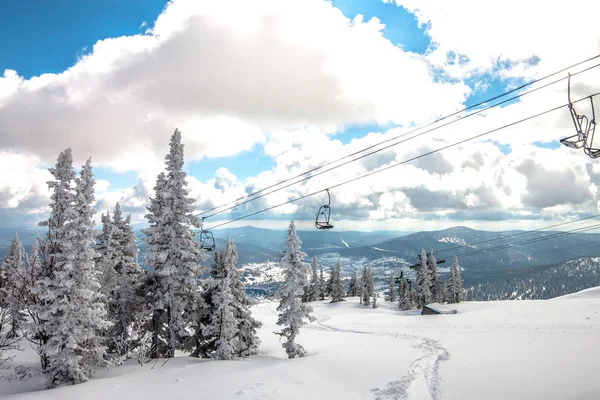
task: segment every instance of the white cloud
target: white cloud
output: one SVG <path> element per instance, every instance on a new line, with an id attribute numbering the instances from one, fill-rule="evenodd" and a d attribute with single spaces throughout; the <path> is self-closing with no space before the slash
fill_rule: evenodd
<path id="1" fill-rule="evenodd" d="M 0 170 L 4 171 L 0 176 L 0 208 L 10 208 L 15 209 L 27 202 L 30 206 L 28 212 L 40 208 L 40 202 L 49 199 L 49 192 L 47 188 L 46 181 L 51 180 L 53 176 L 46 170 L 35 167 L 41 162 L 38 157 L 34 155 L 24 153 L 20 154 L 4 151 L 0 151 Z"/>
<path id="2" fill-rule="evenodd" d="M 70 145 L 80 166 L 90 154 L 95 164 L 118 171 L 137 170 L 139 182 L 130 189 L 113 189 L 107 181 L 97 182 L 97 210 L 104 213 L 118 203 L 139 222 L 143 222 L 143 214 L 168 148 L 168 139 L 176 126 L 182 129 L 186 161 L 209 157 L 232 157 L 259 144 L 275 164 L 272 169 L 242 180 L 223 167 L 206 183 L 189 176 L 189 189 L 200 211 L 244 197 L 250 193 L 408 131 L 404 127 L 371 134 L 344 144 L 331 134 L 346 124 L 373 122 L 418 125 L 459 109 L 471 90 L 464 83 L 439 83 L 432 77 L 431 64 L 458 78 L 491 70 L 503 77 L 531 78 L 554 70 L 598 52 L 598 34 L 591 25 L 569 17 L 570 9 L 544 4 L 544 18 L 539 17 L 539 6 L 513 2 L 482 5 L 476 2 L 420 2 L 397 0 L 398 4 L 415 11 L 438 47 L 425 57 L 404 52 L 383 37 L 380 20 L 348 19 L 328 2 L 317 0 L 202 1 L 178 0 L 171 2 L 146 35 L 112 38 L 95 43 L 93 50 L 65 72 L 24 79 L 7 69 L 0 80 L 0 161 L 12 174 L 0 177 L 0 207 L 26 213 L 42 213 L 48 198 L 46 165 L 53 164 L 58 152 Z M 333 218 L 348 229 L 404 229 L 439 228 L 464 223 L 481 228 L 527 227 L 537 223 L 519 220 L 526 215 L 560 219 L 573 212 L 597 212 L 600 200 L 596 187 L 600 179 L 599 167 L 579 151 L 539 149 L 531 144 L 573 135 L 573 126 L 565 109 L 331 190 Z M 324 189 L 565 103 L 566 81 L 522 98 L 519 103 L 487 111 L 321 175 L 265 197 L 226 214 L 227 218 L 243 215 L 310 194 L 318 194 L 258 216 L 310 220 L 327 198 Z M 573 78 L 573 98 L 600 91 L 600 68 Z M 538 68 L 519 64 L 500 70 L 494 67 L 497 60 L 521 60 L 540 57 Z M 448 66 L 445 57 L 449 51 L 468 56 L 470 63 Z M 491 141 L 512 148 L 507 156 Z M 480 90 L 490 84 L 483 79 L 475 84 Z M 282 226 L 278 221 L 263 221 L 264 226 Z M 588 106 L 580 102 L 577 109 L 588 111 Z M 535 38 L 528 36 L 535 26 Z"/>
<path id="3" fill-rule="evenodd" d="M 420 23 L 428 26 L 427 31 L 437 47 L 428 57 L 437 65 L 446 65 L 448 72 L 458 76 L 480 70 L 489 70 L 498 60 L 510 60 L 516 62 L 529 59 L 533 56 L 541 58 L 540 67 L 530 71 L 549 72 L 598 54 L 600 47 L 600 42 L 596 24 L 586 17 L 600 14 L 600 3 L 583 0 L 573 0 L 567 4 L 559 2 L 545 2 L 510 0 L 499 2 L 485 2 L 474 0 L 445 1 L 441 0 L 382 0 L 389 3 L 393 2 L 416 14 Z M 471 62 L 462 65 L 447 66 L 446 61 L 448 51 L 466 55 Z"/>
<path id="4" fill-rule="evenodd" d="M 66 146 L 72 146 L 76 158 L 83 160 L 91 154 L 98 165 L 140 171 L 150 154 L 161 154 L 168 136 L 178 126 L 189 144 L 188 159 L 235 154 L 263 141 L 267 131 L 305 125 L 318 126 L 323 129 L 355 122 L 420 123 L 439 113 L 439 108 L 455 110 L 470 89 L 463 84 L 433 83 L 427 62 L 420 57 L 404 52 L 384 38 L 378 20 L 351 22 L 329 3 L 321 0 L 259 1 L 248 5 L 245 1 L 229 0 L 220 2 L 177 0 L 168 5 L 149 35 L 136 35 L 102 40 L 95 44 L 92 51 L 63 73 L 23 79 L 8 71 L 0 81 L 0 147 L 35 152 L 47 163 Z"/>

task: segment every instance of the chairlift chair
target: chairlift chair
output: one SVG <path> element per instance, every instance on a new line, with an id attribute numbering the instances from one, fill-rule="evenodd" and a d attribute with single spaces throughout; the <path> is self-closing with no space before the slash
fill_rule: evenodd
<path id="1" fill-rule="evenodd" d="M 577 149 L 585 147 L 584 151 L 588 154 L 587 147 L 588 134 L 593 125 L 595 127 L 594 116 L 590 122 L 586 115 L 582 115 L 578 114 L 571 100 L 570 91 L 570 82 L 571 76 L 569 73 L 568 78 L 568 106 L 577 133 L 575 135 L 560 139 L 560 143 L 568 147 Z M 592 100 L 590 96 L 592 103 L 592 112 L 594 112 Z"/>
<path id="2" fill-rule="evenodd" d="M 203 222 L 205 218 L 206 217 L 202 217 L 200 230 L 200 244 L 202 249 L 208 251 L 214 251 L 216 247 L 216 245 L 214 237 L 212 232 L 203 228 Z"/>
<path id="3" fill-rule="evenodd" d="M 315 225 L 317 229 L 330 229 L 334 227 L 334 226 L 330 224 L 330 214 L 331 210 L 330 205 L 331 200 L 329 191 L 330 190 L 326 189 L 328 196 L 328 204 L 321 206 L 317 214 L 316 213 Z"/>
<path id="4" fill-rule="evenodd" d="M 200 235 L 201 247 L 202 249 L 208 251 L 214 251 L 216 247 L 215 240 L 212 232 L 203 230 L 202 229 Z"/>

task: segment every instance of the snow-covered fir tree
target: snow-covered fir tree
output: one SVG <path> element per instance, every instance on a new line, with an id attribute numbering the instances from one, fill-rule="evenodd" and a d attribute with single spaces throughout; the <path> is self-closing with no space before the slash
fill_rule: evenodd
<path id="1" fill-rule="evenodd" d="M 389 298 L 390 302 L 396 302 L 396 297 L 395 280 L 393 271 L 394 270 L 390 271 L 389 294 Z"/>
<path id="2" fill-rule="evenodd" d="M 360 289 L 358 279 L 356 273 L 356 271 L 353 271 L 353 273 L 349 282 L 347 294 L 352 297 L 357 296 L 360 294 Z"/>
<path id="3" fill-rule="evenodd" d="M 188 327 L 193 323 L 198 309 L 202 308 L 201 299 L 198 288 L 198 280 L 203 270 L 201 265 L 205 258 L 199 243 L 193 240 L 194 233 L 189 226 L 200 227 L 200 219 L 194 215 L 194 199 L 188 196 L 186 174 L 183 170 L 184 158 L 184 146 L 181 142 L 181 132 L 176 129 L 170 140 L 170 150 L 166 157 L 166 174 L 159 174 L 155 188 L 155 197 L 148 208 L 149 212 L 146 216 L 150 226 L 143 231 L 146 235 L 145 239 L 148 244 L 148 263 L 154 267 L 153 277 L 153 319 L 151 325 L 154 332 L 152 357 L 173 357 L 176 349 L 182 348 L 189 337 Z"/>
<path id="4" fill-rule="evenodd" d="M 223 250 L 218 250 L 214 252 L 212 265 L 209 271 L 209 279 L 204 280 L 202 284 L 202 308 L 196 310 L 193 326 L 194 334 L 188 341 L 184 349 L 192 351 L 191 356 L 195 357 L 212 358 L 214 355 L 217 337 L 212 327 L 213 321 L 217 318 L 212 315 L 216 309 L 214 305 L 213 297 L 217 289 L 218 282 L 223 279 L 227 274 Z"/>
<path id="5" fill-rule="evenodd" d="M 438 282 L 439 292 L 438 291 L 439 300 L 437 301 L 442 302 L 446 302 L 447 294 L 447 284 L 441 278 Z"/>
<path id="6" fill-rule="evenodd" d="M 311 274 L 309 284 L 308 298 L 306 299 L 309 301 L 314 301 L 318 300 L 321 294 L 318 270 L 318 266 L 316 256 L 314 256 L 311 265 Z"/>
<path id="7" fill-rule="evenodd" d="M 344 289 L 344 285 L 341 274 L 341 261 L 339 258 L 336 265 L 332 270 L 331 298 L 331 303 L 339 302 L 344 300 L 345 293 Z"/>
<path id="8" fill-rule="evenodd" d="M 372 299 L 372 306 L 373 308 L 377 308 L 378 307 L 377 302 L 377 293 L 375 292 L 373 292 Z"/>
<path id="9" fill-rule="evenodd" d="M 55 168 L 48 168 L 54 179 L 46 183 L 51 191 L 50 216 L 48 220 L 43 221 L 38 225 L 49 227 L 45 238 L 41 242 L 40 251 L 42 262 L 40 271 L 34 284 L 30 289 L 32 299 L 36 299 L 36 303 L 31 305 L 30 310 L 35 317 L 29 327 L 30 336 L 37 346 L 37 350 L 40 355 L 41 366 L 44 371 L 48 368 L 49 358 L 46 346 L 50 338 L 52 321 L 46 319 L 53 318 L 51 308 L 55 298 L 54 291 L 54 282 L 56 278 L 54 271 L 59 263 L 61 267 L 65 262 L 65 254 L 69 245 L 69 230 L 66 225 L 73 218 L 74 212 L 73 208 L 74 196 L 72 187 L 76 174 L 73 168 L 72 152 L 70 148 L 59 154 Z"/>
<path id="10" fill-rule="evenodd" d="M 323 269 L 322 264 L 320 267 L 318 288 L 320 301 L 325 299 L 325 294 L 326 290 L 325 286 L 326 286 L 324 278 Z"/>
<path id="11" fill-rule="evenodd" d="M 374 291 L 374 280 L 372 268 L 369 264 L 367 267 L 367 278 L 366 280 L 367 288 L 370 296 Z"/>
<path id="12" fill-rule="evenodd" d="M 446 286 L 446 301 L 449 303 L 458 303 L 463 300 L 464 292 L 462 284 L 462 280 L 460 274 L 460 269 L 457 258 L 458 257 L 454 256 L 453 263 L 451 270 L 450 278 Z"/>
<path id="13" fill-rule="evenodd" d="M 164 261 L 164 254 L 169 251 L 169 243 L 162 235 L 165 230 L 166 220 L 163 216 L 167 211 L 165 201 L 166 175 L 162 171 L 157 177 L 157 181 L 154 187 L 155 196 L 150 199 L 150 203 L 147 208 L 149 212 L 145 217 L 149 220 L 149 228 L 141 231 L 147 235 L 143 240 L 148 244 L 148 250 L 146 254 L 146 263 L 154 267 L 154 271 L 150 272 L 144 279 L 142 291 L 146 294 L 146 300 L 152 311 L 152 316 L 147 328 L 151 333 L 151 342 L 149 346 L 149 358 L 157 358 L 170 355 L 169 341 L 164 340 L 169 338 L 169 332 L 167 324 L 168 320 L 164 303 L 166 292 L 162 285 L 158 271 Z"/>
<path id="14" fill-rule="evenodd" d="M 210 305 L 208 322 L 203 328 L 204 338 L 213 338 L 214 351 L 211 355 L 213 358 L 225 360 L 234 358 L 235 354 L 235 341 L 238 336 L 238 325 L 235 316 L 234 299 L 231 288 L 230 272 L 227 265 L 225 250 L 218 250 L 215 259 L 214 271 L 211 277 L 210 287 L 211 295 L 211 305 Z"/>
<path id="15" fill-rule="evenodd" d="M 238 256 L 234 241 L 229 236 L 225 246 L 225 263 L 230 279 L 231 289 L 233 297 L 234 316 L 236 320 L 237 330 L 235 345 L 235 355 L 239 357 L 245 357 L 256 354 L 261 343 L 257 331 L 263 324 L 253 317 L 250 307 L 252 303 L 250 299 L 246 294 L 244 285 L 241 274 L 238 268 Z"/>
<path id="16" fill-rule="evenodd" d="M 97 255 L 94 249 L 95 245 L 94 214 L 93 204 L 95 200 L 95 193 L 91 159 L 88 159 L 82 167 L 80 174 L 76 181 L 74 205 L 75 217 L 71 224 L 71 234 L 75 237 L 74 250 L 74 274 L 76 285 L 76 289 L 71 288 L 71 299 L 79 297 L 78 301 L 80 305 L 77 309 L 80 332 L 81 348 L 79 354 L 81 358 L 80 367 L 89 379 L 94 376 L 94 368 L 106 365 L 105 358 L 106 349 L 101 340 L 99 333 L 111 324 L 106 317 L 107 312 L 104 303 L 104 298 L 100 291 L 100 285 L 98 281 L 98 274 L 95 268 L 95 259 Z"/>
<path id="17" fill-rule="evenodd" d="M 39 305 L 43 303 L 36 293 L 36 288 L 37 282 L 41 279 L 43 270 L 42 249 L 42 243 L 38 234 L 36 233 L 32 249 L 29 254 L 26 254 L 24 271 L 20 276 L 22 285 L 17 298 L 21 308 L 29 318 L 28 321 L 22 324 L 25 333 L 25 337 L 38 351 L 40 347 L 42 335 L 40 335 L 40 322 Z M 43 368 L 45 358 L 41 358 Z"/>
<path id="18" fill-rule="evenodd" d="M 443 290 L 442 283 L 439 277 L 437 261 L 432 248 L 427 255 L 427 264 L 429 271 L 430 281 L 431 301 L 443 301 Z"/>
<path id="19" fill-rule="evenodd" d="M 333 283 L 335 271 L 335 267 L 333 266 L 331 266 L 330 270 L 329 277 L 327 280 L 325 287 L 325 291 L 326 295 L 331 297 L 333 289 Z"/>
<path id="20" fill-rule="evenodd" d="M 23 277 L 25 273 L 25 252 L 17 234 L 15 234 L 8 251 L 4 258 L 0 264 L 0 307 L 3 313 L 8 313 L 6 320 L 10 321 L 10 327 L 6 333 L 8 338 L 16 338 L 22 326 L 26 319 L 23 309 L 23 305 L 19 300 L 20 294 L 24 289 L 24 284 Z"/>
<path id="21" fill-rule="evenodd" d="M 277 325 L 284 327 L 281 331 L 276 333 L 285 339 L 282 344 L 289 358 L 293 358 L 297 356 L 302 357 L 306 355 L 305 349 L 295 341 L 300 329 L 305 323 L 305 319 L 311 322 L 315 319 L 311 314 L 312 307 L 301 302 L 298 296 L 302 295 L 305 282 L 307 269 L 302 260 L 306 255 L 301 249 L 301 240 L 297 235 L 294 221 L 291 221 L 288 231 L 288 236 L 286 242 L 287 249 L 282 257 L 280 264 L 283 270 L 284 282 L 280 291 L 281 299 L 280 303 L 276 310 L 279 311 Z"/>
<path id="22" fill-rule="evenodd" d="M 417 281 L 416 283 L 417 287 L 416 291 L 417 297 L 417 307 L 422 308 L 426 304 L 430 303 L 432 299 L 431 286 L 431 279 L 430 270 L 427 263 L 427 257 L 424 249 L 422 249 L 421 254 L 419 268 L 417 272 Z"/>
<path id="23" fill-rule="evenodd" d="M 20 337 L 13 337 L 10 332 L 12 323 L 12 316 L 10 312 L 7 308 L 0 307 L 0 368 L 2 368 L 5 363 L 15 358 L 14 350 L 21 350 L 19 345 L 20 341 Z"/>
<path id="24" fill-rule="evenodd" d="M 372 271 L 370 265 L 364 265 L 363 270 L 361 281 L 362 285 L 361 289 L 362 303 L 367 306 L 371 304 L 371 298 L 373 294 L 374 288 L 374 283 Z"/>
<path id="25" fill-rule="evenodd" d="M 107 335 L 110 339 L 108 343 L 110 352 L 119 357 L 127 358 L 133 355 L 134 345 L 133 340 L 138 337 L 145 318 L 145 310 L 142 305 L 143 301 L 138 293 L 143 273 L 138 263 L 138 252 L 135 235 L 131 223 L 131 216 L 123 217 L 119 203 L 117 203 L 111 221 L 109 213 L 104 219 L 105 225 L 109 225 L 108 240 L 104 249 L 106 254 L 104 262 L 105 283 L 110 287 L 107 300 L 109 320 L 113 323 Z"/>
<path id="26" fill-rule="evenodd" d="M 412 299 L 412 294 L 407 281 L 405 278 L 401 278 L 399 286 L 398 294 L 399 300 L 399 308 L 404 311 L 413 309 L 414 305 Z"/>
<path id="27" fill-rule="evenodd" d="M 62 224 L 59 228 L 55 250 L 51 255 L 54 260 L 52 275 L 39 281 L 39 295 L 44 302 L 40 307 L 42 330 L 48 339 L 42 346 L 41 352 L 47 357 L 46 374 L 46 384 L 48 388 L 85 382 L 93 377 L 95 368 L 106 365 L 105 352 L 99 333 L 108 327 L 103 299 L 95 270 L 94 226 L 92 205 L 94 201 L 94 183 L 91 162 L 89 158 L 76 181 L 74 193 L 65 190 L 62 206 Z M 60 179 L 72 176 L 72 157 L 70 151 L 62 152 L 56 170 L 60 185 Z"/>
<path id="28" fill-rule="evenodd" d="M 113 252 L 114 252 L 112 240 L 112 221 L 110 213 L 102 214 L 100 219 L 102 224 L 102 228 L 96 239 L 96 250 L 98 254 L 96 261 L 96 268 L 100 276 L 99 282 L 101 286 L 101 292 L 105 295 L 108 304 L 111 300 L 117 283 L 117 276 L 113 261 Z M 107 304 L 108 311 L 111 312 L 111 307 Z"/>
<path id="29" fill-rule="evenodd" d="M 418 297 L 417 288 L 412 286 L 413 285 L 409 285 L 408 291 L 411 303 L 412 304 L 412 308 L 417 308 L 418 302 Z"/>
<path id="30" fill-rule="evenodd" d="M 35 320 L 36 319 L 32 312 L 31 307 L 39 303 L 38 298 L 32 293 L 32 289 L 41 275 L 43 261 L 41 257 L 42 247 L 42 242 L 37 232 L 30 253 L 25 255 L 25 268 L 24 272 L 21 276 L 23 286 L 22 290 L 19 294 L 19 301 L 27 314 Z"/>

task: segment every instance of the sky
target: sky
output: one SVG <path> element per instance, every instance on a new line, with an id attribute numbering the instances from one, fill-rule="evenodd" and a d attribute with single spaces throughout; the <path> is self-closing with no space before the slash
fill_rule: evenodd
<path id="1" fill-rule="evenodd" d="M 600 4 L 579 0 L 571 7 L 510 0 L 504 2 L 387 0 L 219 0 L 144 0 L 92 2 L 11 1 L 0 15 L 0 198 L 0 227 L 30 227 L 48 216 L 50 172 L 61 149 L 72 148 L 77 169 L 91 156 L 96 182 L 96 210 L 100 213 L 113 209 L 118 201 L 140 226 L 158 173 L 163 169 L 170 136 L 176 128 L 182 130 L 190 195 L 195 198 L 198 213 L 222 205 L 317 167 L 387 140 L 403 135 L 403 142 L 205 220 L 208 228 L 303 196 L 307 198 L 223 226 L 255 226 L 285 230 L 290 218 L 306 229 L 314 225 L 314 214 L 327 200 L 326 188 L 331 188 L 332 223 L 340 230 L 431 230 L 460 225 L 486 230 L 529 229 L 599 213 L 600 165 L 580 151 L 561 146 L 558 139 L 575 134 L 567 108 L 473 139 L 469 138 L 567 103 L 566 79 L 463 120 L 464 111 L 435 124 L 435 121 L 600 53 L 600 31 L 591 24 L 580 24 L 579 12 L 598 15 Z M 577 99 L 600 91 L 600 68 L 593 68 L 572 77 L 572 96 Z M 598 59 L 568 70 L 573 74 L 600 63 Z M 576 110 L 589 114 L 589 102 L 580 102 Z M 421 155 L 461 141 L 459 145 L 425 156 Z M 374 172 L 368 177 L 340 186 L 335 185 Z M 566 78 L 566 70 L 552 79 Z"/>

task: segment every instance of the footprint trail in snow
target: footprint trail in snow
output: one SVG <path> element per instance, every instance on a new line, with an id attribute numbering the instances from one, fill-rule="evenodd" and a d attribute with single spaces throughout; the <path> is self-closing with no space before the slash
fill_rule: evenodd
<path id="1" fill-rule="evenodd" d="M 421 342 L 415 344 L 412 346 L 418 348 L 424 352 L 423 356 L 414 361 L 409 368 L 408 373 L 398 380 L 390 382 L 384 389 L 372 389 L 376 400 L 406 399 L 423 400 L 437 400 L 440 392 L 440 387 L 439 364 L 444 361 L 448 360 L 450 356 L 447 350 L 440 345 L 438 341 L 427 338 L 422 338 Z"/>
<path id="2" fill-rule="evenodd" d="M 310 326 L 314 329 L 361 334 L 369 334 L 379 336 L 391 336 L 400 338 L 418 340 L 412 346 L 424 352 L 421 357 L 413 361 L 406 375 L 399 379 L 391 382 L 384 388 L 378 388 L 371 391 L 375 394 L 374 400 L 409 399 L 414 400 L 437 400 L 439 396 L 441 379 L 439 375 L 439 367 L 440 363 L 449 359 L 451 354 L 437 341 L 432 339 L 416 335 L 398 334 L 389 334 L 338 328 L 322 323 L 325 319 L 316 321 L 316 325 Z"/>

